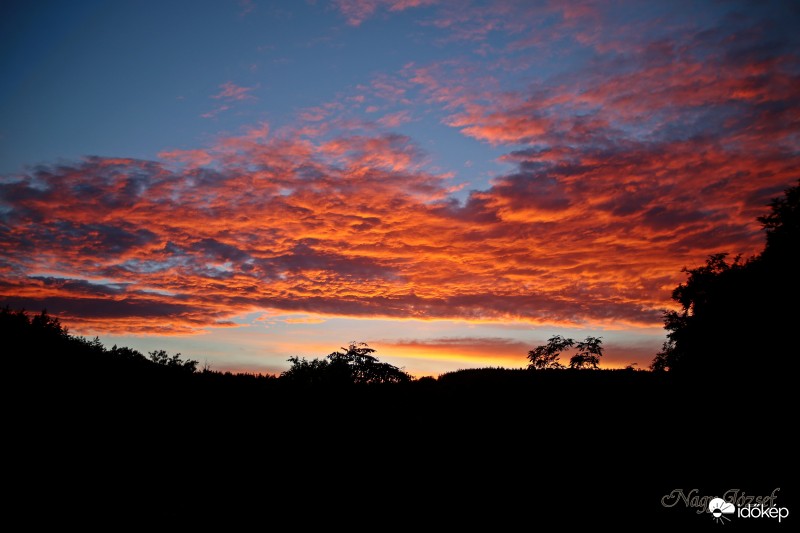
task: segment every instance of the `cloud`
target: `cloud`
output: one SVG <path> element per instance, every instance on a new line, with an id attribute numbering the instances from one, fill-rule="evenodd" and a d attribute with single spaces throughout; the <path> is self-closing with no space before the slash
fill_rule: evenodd
<path id="1" fill-rule="evenodd" d="M 116 331 L 189 331 L 223 323 L 240 314 L 268 309 L 319 316 L 384 317 L 590 327 L 659 327 L 673 288 L 684 279 L 683 267 L 701 264 L 707 255 L 721 251 L 748 256 L 763 247 L 763 234 L 755 217 L 765 213 L 768 201 L 797 181 L 798 59 L 795 42 L 756 17 L 713 19 L 704 11 L 690 21 L 660 26 L 637 11 L 622 25 L 603 6 L 508 3 L 450 15 L 475 19 L 474 40 L 494 32 L 506 37 L 489 52 L 495 60 L 451 59 L 424 65 L 410 62 L 395 73 L 380 73 L 345 97 L 300 112 L 299 124 L 273 131 L 265 123 L 192 150 L 164 150 L 156 161 L 96 157 L 55 165 L 43 165 L 0 180 L 0 301 L 65 310 L 73 324 Z M 400 105 L 476 142 L 493 145 L 504 167 L 489 182 L 452 195 L 459 187 L 447 174 L 430 171 L 429 156 L 416 139 L 376 127 L 397 127 L 410 117 Z M 412 4 L 341 2 L 337 7 L 356 25 L 382 10 L 402 9 Z M 528 54 L 522 40 L 521 23 L 547 35 L 567 31 L 546 54 Z M 216 96 L 224 107 L 253 98 L 252 89 L 227 83 Z M 355 113 L 361 107 L 394 111 L 371 123 Z M 433 8 L 436 29 L 458 32 L 444 17 L 448 7 Z"/>
<path id="2" fill-rule="evenodd" d="M 724 244 L 734 252 L 754 252 L 762 243 L 758 225 L 745 214 L 790 176 L 768 159 L 712 158 L 700 165 L 689 145 L 662 147 L 662 152 L 649 145 L 623 155 L 610 153 L 599 162 L 568 166 L 559 161 L 542 164 L 539 152 L 516 153 L 520 172 L 501 177 L 490 188 L 472 192 L 463 204 L 449 199 L 447 179 L 421 171 L 419 160 L 424 154 L 404 136 L 344 137 L 312 145 L 305 140 L 274 136 L 255 142 L 244 136 L 225 139 L 184 161 L 214 159 L 214 169 L 188 163 L 178 167 L 154 161 L 90 159 L 67 166 L 45 167 L 0 183 L 3 204 L 0 246 L 9 251 L 0 266 L 4 283 L 0 291 L 2 301 L 64 310 L 76 326 L 100 327 L 97 317 L 115 307 L 103 327 L 110 331 L 160 331 L 169 323 L 176 333 L 221 323 L 239 314 L 265 308 L 325 315 L 490 321 L 528 321 L 534 324 L 590 325 L 611 324 L 656 325 L 684 266 L 697 263 Z M 114 280 L 101 299 L 90 279 Z M 49 283 L 38 274 L 49 271 L 73 282 Z M 725 180 L 725 176 L 752 167 L 747 180 Z M 690 193 L 708 183 L 706 196 Z M 679 177 L 665 178 L 665 165 Z"/>
<path id="3" fill-rule="evenodd" d="M 228 81 L 220 85 L 220 92 L 212 96 L 212 98 L 228 101 L 240 101 L 244 100 L 255 99 L 256 97 L 250 93 L 259 86 L 251 87 L 238 86 L 232 82 Z"/>
<path id="4" fill-rule="evenodd" d="M 242 17 L 246 16 L 255 11 L 256 5 L 254 0 L 239 0 L 238 3 L 240 8 L 239 15 Z"/>
<path id="5" fill-rule="evenodd" d="M 258 98 L 251 93 L 258 88 L 258 85 L 251 87 L 238 86 L 232 82 L 228 81 L 219 86 L 220 92 L 211 96 L 214 99 L 220 100 L 224 103 L 209 111 L 200 115 L 203 118 L 209 119 L 215 117 L 219 114 L 231 109 L 234 104 L 238 102 L 249 101 L 254 101 Z"/>
<path id="6" fill-rule="evenodd" d="M 203 118 L 209 119 L 214 117 L 219 114 L 230 109 L 230 105 L 222 105 L 220 106 L 200 115 L 202 119 Z"/>
<path id="7" fill-rule="evenodd" d="M 370 344 L 380 345 L 381 349 L 406 354 L 412 354 L 416 358 L 472 360 L 479 361 L 486 365 L 496 364 L 501 365 L 523 366 L 527 352 L 532 347 L 521 341 L 496 337 L 442 337 L 444 338 L 418 339 L 377 340 Z"/>
<path id="8" fill-rule="evenodd" d="M 73 323 L 96 326 L 94 315 L 78 316 L 87 303 L 68 307 L 69 298 L 86 299 L 88 287 L 72 284 L 46 285 L 32 273 L 51 272 L 72 280 L 112 279 L 117 287 L 104 307 L 118 303 L 120 316 L 131 310 L 129 318 L 109 318 L 108 330 L 145 328 L 145 309 L 165 314 L 152 325 L 159 330 L 175 318 L 177 331 L 214 324 L 250 310 L 268 308 L 327 315 L 470 319 L 478 321 L 521 320 L 573 323 L 616 320 L 631 323 L 655 323 L 664 294 L 651 294 L 646 287 L 620 297 L 617 278 L 631 274 L 615 265 L 594 268 L 591 243 L 569 235 L 569 227 L 541 234 L 534 225 L 507 215 L 520 208 L 502 199 L 541 192 L 537 189 L 507 191 L 503 186 L 476 193 L 464 206 L 447 202 L 448 179 L 421 171 L 422 153 L 408 137 L 397 135 L 341 137 L 313 146 L 309 141 L 277 135 L 253 141 L 248 133 L 236 138 L 223 138 L 200 153 L 176 154 L 182 165 L 172 166 L 176 153 L 169 152 L 169 162 L 91 158 L 69 166 L 43 167 L 0 184 L 5 203 L 0 245 L 21 251 L 5 259 L 3 299 L 59 306 L 71 313 Z M 589 249 L 554 250 L 549 242 L 560 235 Z M 210 157 L 215 161 L 213 169 L 198 164 Z M 635 271 L 634 257 L 623 268 Z M 180 301 L 180 309 L 161 304 Z M 578 277 L 592 270 L 595 279 Z"/>
<path id="9" fill-rule="evenodd" d="M 358 26 L 371 17 L 380 9 L 384 9 L 390 12 L 397 12 L 412 8 L 434 4 L 438 0 L 335 0 L 334 5 L 346 19 L 348 24 L 352 26 Z"/>
<path id="10" fill-rule="evenodd" d="M 165 160 L 171 160 L 199 167 L 210 165 L 214 160 L 212 155 L 205 150 L 200 149 L 184 150 L 166 150 L 158 153 L 158 157 Z"/>
<path id="11" fill-rule="evenodd" d="M 411 355 L 415 358 L 448 359 L 463 361 L 473 361 L 485 366 L 497 365 L 501 366 L 522 367 L 527 365 L 526 353 L 539 345 L 546 344 L 546 339 L 532 339 L 528 341 L 499 337 L 443 337 L 426 339 L 380 339 L 369 343 L 381 347 L 381 351 L 388 351 L 400 354 Z M 652 354 L 659 351 L 661 340 L 653 339 L 652 341 L 621 344 L 612 342 L 603 344 L 604 354 L 601 360 L 601 368 L 623 368 L 634 362 L 638 368 L 647 368 L 652 358 Z M 575 349 L 564 352 L 561 356 L 561 362 L 566 365 Z"/>
<path id="12" fill-rule="evenodd" d="M 397 111 L 399 112 L 390 113 L 384 116 L 377 120 L 377 123 L 384 127 L 389 128 L 395 128 L 403 124 L 407 123 L 411 121 L 411 115 L 409 111 Z"/>

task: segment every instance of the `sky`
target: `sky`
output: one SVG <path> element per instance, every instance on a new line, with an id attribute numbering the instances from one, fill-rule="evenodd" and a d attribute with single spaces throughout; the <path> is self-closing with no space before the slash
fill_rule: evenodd
<path id="1" fill-rule="evenodd" d="M 147 352 L 163 348 L 215 370 L 277 374 L 289 368 L 288 357 L 320 358 L 352 342 L 367 342 L 378 358 L 419 377 L 467 368 L 527 366 L 526 353 L 554 335 L 603 338 L 603 368 L 647 367 L 665 339 L 662 312 L 675 308 L 670 292 L 711 253 L 749 256 L 761 251 L 765 238 L 756 218 L 800 176 L 800 3 L 784 1 L 529 1 L 369 0 L 303 1 L 11 1 L 0 5 L 0 304 L 58 316 L 71 333 Z"/>

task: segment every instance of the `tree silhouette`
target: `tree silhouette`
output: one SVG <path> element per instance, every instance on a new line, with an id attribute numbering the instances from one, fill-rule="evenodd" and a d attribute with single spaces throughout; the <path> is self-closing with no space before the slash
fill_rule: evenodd
<path id="1" fill-rule="evenodd" d="M 411 381 L 411 377 L 406 373 L 397 367 L 380 361 L 372 355 L 376 350 L 361 342 L 352 342 L 346 347 L 342 347 L 340 351 L 331 352 L 324 360 L 316 359 L 309 361 L 304 358 L 292 357 L 287 360 L 293 364 L 288 370 L 283 372 L 280 377 L 289 382 L 300 383 L 308 385 L 319 384 L 367 384 L 402 383 Z"/>
<path id="2" fill-rule="evenodd" d="M 673 290 L 672 297 L 680 306 L 680 310 L 664 312 L 664 327 L 668 331 L 667 340 L 650 365 L 651 370 L 667 370 L 685 374 L 751 377 L 758 375 L 789 375 L 787 366 L 796 365 L 796 356 L 784 357 L 770 348 L 770 343 L 796 329 L 800 319 L 797 303 L 800 298 L 800 185 L 786 189 L 784 196 L 771 201 L 769 214 L 758 218 L 766 233 L 766 246 L 760 254 L 745 261 L 738 255 L 729 263 L 726 252 L 709 255 L 705 265 L 692 269 L 684 269 L 688 279 Z"/>
<path id="3" fill-rule="evenodd" d="M 182 360 L 180 357 L 181 353 L 177 353 L 171 357 L 170 357 L 166 351 L 162 349 L 149 352 L 149 359 L 156 364 L 175 369 L 179 369 L 188 373 L 194 373 L 197 367 L 198 361 L 194 360 Z"/>
<path id="4" fill-rule="evenodd" d="M 541 345 L 528 352 L 527 358 L 530 362 L 527 368 L 530 370 L 559 369 L 565 368 L 559 361 L 561 353 L 575 345 L 578 351 L 570 358 L 569 369 L 598 369 L 599 361 L 603 354 L 602 342 L 601 337 L 588 336 L 582 341 L 577 343 L 571 338 L 556 335 L 551 337 L 545 345 Z"/>
<path id="5" fill-rule="evenodd" d="M 350 369 L 350 374 L 354 383 L 370 384 L 375 383 L 398 383 L 410 381 L 410 376 L 398 368 L 390 364 L 381 362 L 371 354 L 377 352 L 365 343 L 351 342 L 348 347 L 344 347 L 339 351 L 331 353 L 328 357 L 332 366 L 345 365 Z"/>
<path id="6" fill-rule="evenodd" d="M 798 261 L 798 249 L 800 237 L 800 185 L 784 190 L 784 196 L 775 198 L 770 203 L 771 212 L 757 219 L 762 225 L 766 233 L 766 244 L 762 259 L 796 266 Z"/>
<path id="7" fill-rule="evenodd" d="M 570 361 L 569 367 L 575 369 L 583 369 L 585 368 L 598 369 L 599 361 L 603 354 L 602 342 L 601 337 L 593 337 L 589 336 L 584 341 L 577 343 L 577 353 L 573 355 Z"/>
<path id="8" fill-rule="evenodd" d="M 528 369 L 532 370 L 555 369 L 565 368 L 558 360 L 562 352 L 567 349 L 572 347 L 575 343 L 573 339 L 556 335 L 548 339 L 548 344 L 538 346 L 534 349 L 528 352 L 528 356 L 529 362 Z"/>
<path id="9" fill-rule="evenodd" d="M 280 379 L 286 382 L 315 386 L 333 383 L 337 381 L 330 369 L 330 362 L 326 359 L 320 359 L 316 358 L 310 361 L 305 358 L 294 356 L 287 359 L 291 364 L 290 368 L 280 374 Z"/>

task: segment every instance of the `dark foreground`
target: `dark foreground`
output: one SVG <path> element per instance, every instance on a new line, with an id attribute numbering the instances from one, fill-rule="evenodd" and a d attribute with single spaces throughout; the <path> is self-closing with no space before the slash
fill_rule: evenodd
<path id="1" fill-rule="evenodd" d="M 664 508 L 660 499 L 675 489 L 711 494 L 738 488 L 750 494 L 769 494 L 778 486 L 782 504 L 800 510 L 789 473 L 797 467 L 796 419 L 786 378 L 758 384 L 746 379 L 680 380 L 666 374 L 624 371 L 573 371 L 535 372 L 487 369 L 395 386 L 317 388 L 284 386 L 273 380 L 237 380 L 199 373 L 181 376 L 69 371 L 52 367 L 5 374 L 6 390 L 17 390 L 7 401 L 7 485 L 14 495 L 10 507 L 34 524 L 74 525 L 106 528 L 203 525 L 226 531 L 259 528 L 285 530 L 341 527 L 376 530 L 424 527 L 429 529 L 556 530 L 605 525 L 632 530 L 722 527 L 684 507 Z M 793 516 L 779 525 L 764 521 L 757 530 L 790 526 Z"/>

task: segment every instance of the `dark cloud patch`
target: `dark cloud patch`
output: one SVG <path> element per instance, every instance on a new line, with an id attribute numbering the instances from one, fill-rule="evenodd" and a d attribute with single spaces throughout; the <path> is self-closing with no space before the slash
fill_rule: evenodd
<path id="1" fill-rule="evenodd" d="M 359 217 L 359 222 L 350 226 L 355 230 L 364 231 L 373 229 L 381 224 L 381 219 L 377 217 Z"/>
<path id="2" fill-rule="evenodd" d="M 36 200 L 45 198 L 52 192 L 44 186 L 35 186 L 31 177 L 26 176 L 18 179 L 14 178 L 10 179 L 6 178 L 0 182 L 0 202 L 6 206 L 15 206 L 19 204 L 25 204 L 32 200 Z"/>
<path id="3" fill-rule="evenodd" d="M 674 63 L 677 59 L 677 53 L 675 40 L 660 39 L 660 40 L 650 42 L 645 44 L 639 58 L 641 62 L 649 68 L 667 67 Z"/>
<path id="4" fill-rule="evenodd" d="M 608 211 L 616 217 L 626 217 L 642 212 L 656 198 L 655 194 L 650 192 L 639 192 L 637 193 L 620 193 L 612 196 L 607 200 L 598 204 L 598 208 Z"/>
<path id="5" fill-rule="evenodd" d="M 105 319 L 112 320 L 122 318 L 155 319 L 162 320 L 185 316 L 190 317 L 197 317 L 202 316 L 194 305 L 173 301 L 165 301 L 157 299 L 128 298 L 124 299 L 94 298 L 90 297 L 80 298 L 53 296 L 55 297 L 32 298 L 7 296 L 2 298 L 2 305 L 7 305 L 12 308 L 22 308 L 30 310 L 47 310 L 50 314 L 59 316 L 80 317 L 87 319 Z"/>
<path id="6" fill-rule="evenodd" d="M 533 207 L 542 210 L 554 211 L 566 209 L 571 203 L 568 191 L 556 178 L 542 175 L 544 173 L 534 173 L 530 172 L 532 165 L 528 165 L 527 172 L 509 175 L 499 179 L 492 189 L 493 193 L 504 198 L 513 209 L 525 209 Z"/>
<path id="7" fill-rule="evenodd" d="M 641 222 L 656 230 L 666 230 L 684 228 L 689 224 L 699 223 L 722 215 L 711 215 L 710 213 L 697 210 L 692 210 L 675 207 L 660 205 L 652 207 L 643 213 L 640 218 Z"/>
<path id="8" fill-rule="evenodd" d="M 483 192 L 474 191 L 469 194 L 467 199 L 463 204 L 454 198 L 449 198 L 433 204 L 431 208 L 431 213 L 445 220 L 450 219 L 478 224 L 493 224 L 500 221 L 497 215 L 496 209 L 492 206 L 489 197 Z"/>
<path id="9" fill-rule="evenodd" d="M 0 182 L 0 220 L 7 224 L 19 224 L 27 222 L 39 223 L 47 218 L 48 212 L 41 209 L 41 204 L 55 203 L 56 193 L 43 184 L 35 184 L 31 178 L 27 176 L 21 179 L 8 182 Z"/>
<path id="10" fill-rule="evenodd" d="M 320 270 L 327 271 L 336 276 L 357 279 L 389 279 L 398 276 L 393 268 L 388 267 L 371 258 L 356 255 L 350 256 L 317 250 L 308 242 L 300 242 L 294 246 L 291 252 L 277 257 L 269 261 L 271 269 L 284 270 L 297 273 L 305 271 Z"/>
<path id="11" fill-rule="evenodd" d="M 119 227 L 106 224 L 91 224 L 81 229 L 87 234 L 89 242 L 84 250 L 85 253 L 96 253 L 99 251 L 103 253 L 114 254 L 121 254 L 131 249 L 151 244 L 155 241 L 157 237 L 155 233 L 145 228 L 138 228 L 130 230 Z"/>
<path id="12" fill-rule="evenodd" d="M 232 245 L 220 242 L 212 238 L 206 238 L 196 242 L 189 246 L 189 250 L 193 252 L 198 252 L 211 259 L 223 261 L 230 261 L 238 263 L 251 259 L 249 254 Z M 168 243 L 173 249 L 176 248 L 174 244 Z"/>
<path id="13" fill-rule="evenodd" d="M 732 40 L 730 45 L 725 51 L 722 61 L 733 67 L 745 64 L 752 64 L 780 66 L 773 64 L 783 62 L 795 52 L 796 47 L 792 47 L 792 42 L 784 37 L 783 39 L 770 38 L 764 39 L 764 33 L 769 30 L 762 28 L 750 28 L 735 35 Z M 800 39 L 793 38 L 794 44 L 799 43 Z"/>
<path id="14" fill-rule="evenodd" d="M 759 248 L 763 247 L 763 235 L 755 228 L 744 228 L 738 225 L 724 224 L 719 224 L 687 233 L 675 241 L 670 248 L 677 253 L 683 253 L 700 248 L 708 251 L 707 256 L 713 253 L 724 252 L 729 253 L 733 256 L 741 253 L 747 257 L 755 253 Z"/>
<path id="15" fill-rule="evenodd" d="M 145 228 L 131 228 L 127 229 L 120 226 L 100 223 L 90 224 L 77 223 L 67 220 L 60 220 L 40 227 L 36 239 L 38 249 L 54 248 L 75 248 L 86 256 L 111 256 L 123 254 L 129 250 L 153 243 L 156 238 L 156 234 Z"/>
<path id="16" fill-rule="evenodd" d="M 770 205 L 771 201 L 775 198 L 782 196 L 784 191 L 789 187 L 782 185 L 774 185 L 772 186 L 758 188 L 750 192 L 746 197 L 745 204 L 748 207 L 755 208 L 766 213 L 766 207 Z"/>
<path id="17" fill-rule="evenodd" d="M 94 156 L 84 158 L 82 164 L 63 167 L 55 174 L 45 170 L 40 170 L 38 177 L 47 181 L 53 191 L 71 196 L 76 201 L 82 203 L 91 203 L 97 208 L 108 210 L 120 209 L 133 206 L 139 202 L 150 186 L 171 176 L 160 163 L 152 161 L 128 159 L 116 160 Z M 58 180 L 57 176 L 66 174 L 74 177 L 71 181 Z"/>
<path id="18" fill-rule="evenodd" d="M 82 295 L 99 296 L 117 296 L 126 292 L 126 284 L 122 284 L 110 282 L 90 282 L 86 280 L 49 277 L 45 276 L 31 276 L 30 279 L 40 282 L 43 286 L 48 287 L 57 288 L 68 292 Z"/>
<path id="19" fill-rule="evenodd" d="M 490 354 L 492 350 L 499 350 L 505 352 L 510 350 L 515 351 L 519 351 L 523 354 L 529 349 L 529 345 L 521 341 L 517 340 L 499 337 L 439 337 L 441 338 L 421 339 L 399 339 L 386 342 L 390 343 L 396 346 L 415 347 L 428 347 L 436 349 L 449 348 L 462 348 L 486 351 Z"/>

